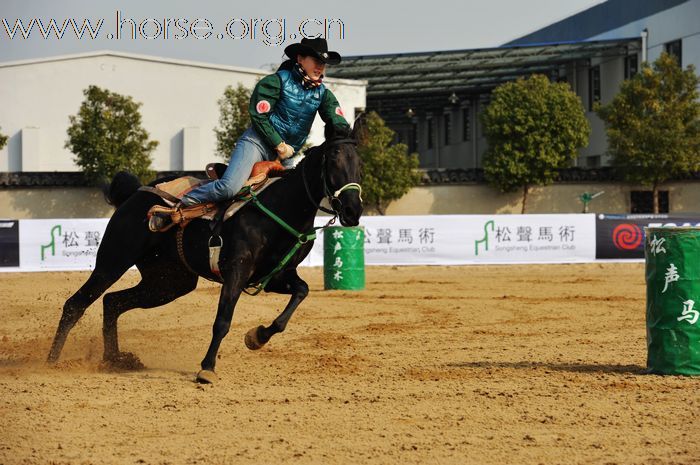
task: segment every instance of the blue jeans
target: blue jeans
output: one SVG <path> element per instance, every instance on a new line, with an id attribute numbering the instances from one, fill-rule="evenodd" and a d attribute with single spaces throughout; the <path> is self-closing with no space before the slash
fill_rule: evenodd
<path id="1" fill-rule="evenodd" d="M 189 206 L 201 203 L 226 201 L 236 195 L 250 176 L 254 163 L 265 160 L 270 161 L 275 160 L 278 155 L 268 148 L 262 139 L 253 128 L 249 127 L 238 140 L 236 146 L 233 151 L 227 168 L 222 178 L 203 185 L 191 191 L 182 198 L 182 206 Z"/>

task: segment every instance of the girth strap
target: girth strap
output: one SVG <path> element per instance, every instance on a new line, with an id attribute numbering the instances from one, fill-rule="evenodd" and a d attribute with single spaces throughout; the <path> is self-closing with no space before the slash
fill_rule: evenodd
<path id="1" fill-rule="evenodd" d="M 176 234 L 176 246 L 178 255 L 181 261 L 190 272 L 197 274 L 190 266 L 185 256 L 184 251 L 183 241 L 184 231 L 185 228 L 178 228 Z"/>

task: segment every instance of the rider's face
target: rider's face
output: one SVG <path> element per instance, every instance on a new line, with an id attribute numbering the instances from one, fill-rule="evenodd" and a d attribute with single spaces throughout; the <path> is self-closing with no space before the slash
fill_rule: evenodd
<path id="1" fill-rule="evenodd" d="M 311 77 L 314 81 L 319 79 L 324 75 L 326 64 L 312 56 L 305 56 L 298 55 L 297 60 L 300 64 L 309 77 Z"/>

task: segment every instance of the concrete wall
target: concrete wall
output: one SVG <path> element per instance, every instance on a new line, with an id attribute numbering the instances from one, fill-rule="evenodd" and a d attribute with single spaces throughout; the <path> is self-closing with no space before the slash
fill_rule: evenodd
<path id="1" fill-rule="evenodd" d="M 413 188 L 404 198 L 391 204 L 387 210 L 388 215 L 465 214 L 519 214 L 521 210 L 521 193 L 503 194 L 481 183 L 471 185 L 435 186 Z M 39 218 L 79 218 L 110 217 L 113 209 L 105 203 L 101 193 L 97 189 L 81 188 L 23 188 L 0 190 L 0 218 L 22 219 Z M 630 213 L 630 190 L 645 190 L 639 186 L 601 183 L 597 184 L 559 184 L 530 190 L 527 213 L 580 213 L 583 207 L 578 197 L 584 192 L 594 193 L 605 191 L 603 195 L 593 200 L 590 206 L 590 212 L 613 213 Z M 671 213 L 700 212 L 700 182 L 678 182 L 665 185 L 661 188 L 669 191 Z"/>
<path id="2" fill-rule="evenodd" d="M 158 171 L 202 169 L 208 162 L 222 160 L 215 155 L 216 141 L 213 129 L 218 126 L 219 110 L 217 102 L 227 86 L 240 84 L 252 88 L 268 71 L 163 59 L 136 55 L 106 52 L 0 64 L 0 125 L 2 132 L 10 137 L 8 145 L 0 151 L 0 171 L 77 171 L 73 154 L 64 147 L 70 115 L 76 115 L 84 98 L 82 91 L 92 84 L 129 96 L 141 103 L 142 125 L 159 144 L 153 155 L 153 169 Z M 325 82 L 338 98 L 348 120 L 353 123 L 355 108 L 365 107 L 365 81 L 329 79 Z M 317 117 L 310 140 L 315 145 L 323 140 L 322 121 Z"/>
<path id="3" fill-rule="evenodd" d="M 391 204 L 387 210 L 388 215 L 441 214 L 520 214 L 522 206 L 522 192 L 504 194 L 484 184 L 418 187 L 413 189 L 401 199 Z M 605 213 L 631 213 L 630 190 L 649 190 L 640 186 L 609 183 L 596 184 L 559 184 L 543 187 L 532 188 L 528 195 L 526 213 L 582 213 L 583 203 L 578 199 L 583 192 L 595 193 L 605 191 L 603 195 L 590 202 L 589 211 Z M 700 212 L 700 182 L 679 182 L 662 185 L 661 190 L 669 190 L 670 206 L 670 213 Z"/>
<path id="4" fill-rule="evenodd" d="M 91 218 L 110 217 L 114 209 L 106 203 L 100 190 L 93 188 L 53 188 L 33 187 L 31 188 L 5 189 L 0 190 L 0 218 L 7 219 Z"/>

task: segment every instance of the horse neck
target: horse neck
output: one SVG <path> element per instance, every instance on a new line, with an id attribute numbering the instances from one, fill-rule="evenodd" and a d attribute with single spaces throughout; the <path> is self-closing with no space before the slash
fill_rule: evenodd
<path id="1" fill-rule="evenodd" d="M 317 213 L 317 207 L 323 198 L 324 194 L 323 183 L 321 177 L 322 152 L 307 156 L 290 174 L 288 180 L 291 186 L 291 195 L 283 201 L 287 204 L 287 211 L 294 211 L 298 217 L 303 218 L 305 223 L 312 223 Z M 308 194 L 304 183 L 304 177 L 309 190 Z M 311 200 L 309 197 L 310 192 Z"/>
<path id="2" fill-rule="evenodd" d="M 298 179 L 304 190 L 304 196 L 308 205 L 311 206 L 311 201 L 317 205 L 320 203 L 325 195 L 322 177 L 323 151 L 323 147 L 319 147 L 317 152 L 307 156 L 295 171 L 298 171 Z M 308 188 L 308 194 L 305 187 L 303 186 L 304 182 L 304 177 Z M 311 197 L 309 200 L 309 193 Z"/>

